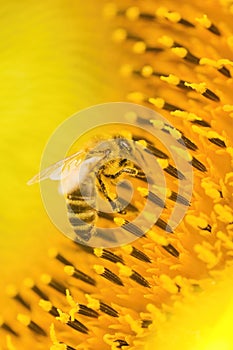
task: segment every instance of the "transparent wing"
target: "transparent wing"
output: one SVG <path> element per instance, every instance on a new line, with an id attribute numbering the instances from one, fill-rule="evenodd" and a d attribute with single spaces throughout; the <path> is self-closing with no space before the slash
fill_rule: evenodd
<path id="1" fill-rule="evenodd" d="M 91 186 L 94 186 L 92 174 L 94 169 L 103 158 L 103 157 L 104 156 L 100 155 L 98 156 L 94 156 L 90 158 L 86 159 L 85 159 L 75 166 L 68 167 L 70 168 L 65 169 L 66 175 L 67 176 L 62 175 L 61 185 L 58 191 L 62 194 L 67 194 L 72 193 L 76 188 L 81 186 L 81 184 L 85 182 L 85 183 L 89 182 L 90 192 L 91 190 Z"/>
<path id="2" fill-rule="evenodd" d="M 33 178 L 29 180 L 27 184 L 30 185 L 42 181 L 46 179 L 56 180 L 60 180 L 66 177 L 76 168 L 78 168 L 83 158 L 86 153 L 85 151 L 80 151 L 70 156 L 51 165 L 47 168 L 43 170 L 38 174 L 33 177 Z"/>

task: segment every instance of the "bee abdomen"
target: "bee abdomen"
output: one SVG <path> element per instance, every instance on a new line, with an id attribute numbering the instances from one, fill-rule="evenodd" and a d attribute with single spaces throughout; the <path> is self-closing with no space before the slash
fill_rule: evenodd
<path id="1" fill-rule="evenodd" d="M 84 241 L 87 242 L 94 236 L 95 232 L 95 227 L 92 225 L 88 224 L 84 224 L 84 225 L 74 228 L 74 231 L 77 235 L 79 237 Z"/>
<path id="2" fill-rule="evenodd" d="M 81 213 L 95 207 L 95 198 L 87 197 L 89 198 L 81 197 L 72 198 L 71 195 L 67 196 L 67 205 L 69 212 L 71 211 L 75 213 Z"/>
<path id="3" fill-rule="evenodd" d="M 75 215 L 76 214 L 71 215 L 73 214 L 69 213 L 69 220 L 72 226 L 82 226 L 88 223 L 93 223 L 96 217 L 96 212 L 92 210 L 88 210 L 87 212 L 83 212 Z"/>
<path id="4" fill-rule="evenodd" d="M 88 242 L 95 232 L 95 228 L 94 225 L 97 218 L 97 214 L 94 208 L 95 202 L 95 197 L 83 197 L 79 191 L 75 191 L 74 193 L 68 194 L 66 199 L 68 212 L 68 219 L 74 231 L 83 241 Z"/>

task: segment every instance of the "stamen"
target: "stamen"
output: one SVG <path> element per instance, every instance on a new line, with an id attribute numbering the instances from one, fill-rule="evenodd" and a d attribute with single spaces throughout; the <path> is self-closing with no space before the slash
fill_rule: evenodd
<path id="1" fill-rule="evenodd" d="M 173 245 L 169 244 L 168 245 L 164 245 L 162 246 L 168 253 L 177 258 L 178 258 L 180 253 L 179 253 Z"/>
<path id="2" fill-rule="evenodd" d="M 122 263 L 117 263 L 117 264 L 119 268 L 119 273 L 121 276 L 128 277 L 134 281 L 138 284 L 142 286 L 147 288 L 151 288 L 150 284 L 149 283 L 144 277 L 134 270 L 127 266 L 120 264 Z"/>
<path id="3" fill-rule="evenodd" d="M 181 171 L 180 171 L 176 168 L 170 164 L 163 170 L 165 171 L 170 175 L 178 179 L 183 180 L 185 179 L 185 177 L 182 173 Z"/>
<path id="4" fill-rule="evenodd" d="M 226 148 L 226 144 L 225 144 L 224 140 L 222 140 L 218 138 L 210 138 L 209 141 L 218 146 L 222 148 Z"/>
<path id="5" fill-rule="evenodd" d="M 202 17 L 198 18 L 196 18 L 196 20 L 200 25 L 208 30 L 212 33 L 218 36 L 222 35 L 221 34 L 219 30 L 215 24 L 213 24 L 207 16 L 208 15 L 203 15 Z"/>
<path id="6" fill-rule="evenodd" d="M 67 313 L 63 312 L 59 309 L 57 309 L 59 316 L 55 318 L 58 320 L 62 323 L 65 324 L 79 332 L 86 334 L 88 334 L 88 328 L 86 326 L 76 319 L 73 321 L 71 321 L 71 319 L 69 315 Z"/>
<path id="7" fill-rule="evenodd" d="M 129 277 L 133 280 L 139 284 L 145 287 L 150 288 L 150 284 L 148 283 L 146 279 L 137 272 L 133 270 L 132 271 L 132 275 Z"/>
<path id="8" fill-rule="evenodd" d="M 93 267 L 96 273 L 100 275 L 105 278 L 111 282 L 120 286 L 122 286 L 124 285 L 120 278 L 115 274 L 108 269 L 100 265 L 94 265 Z"/>
<path id="9" fill-rule="evenodd" d="M 120 226 L 127 231 L 138 237 L 142 237 L 144 234 L 143 230 L 138 227 L 132 223 L 128 222 L 130 221 L 125 220 L 122 218 L 116 217 L 115 219 L 114 217 L 114 222 L 118 225 Z"/>
<path id="10" fill-rule="evenodd" d="M 79 308 L 78 313 L 85 316 L 93 318 L 98 318 L 99 314 L 95 311 L 82 304 L 78 304 Z"/>
<path id="11" fill-rule="evenodd" d="M 0 315 L 0 328 L 1 328 L 7 332 L 17 337 L 19 336 L 19 334 L 11 328 L 11 326 L 6 323 Z"/>
<path id="12" fill-rule="evenodd" d="M 122 250 L 128 254 L 129 254 L 135 258 L 141 261 L 148 262 L 146 263 L 151 263 L 151 260 L 145 253 L 138 249 L 130 245 L 125 245 L 127 246 L 122 246 Z"/>
<path id="13" fill-rule="evenodd" d="M 148 320 L 142 320 L 142 322 L 141 327 L 144 328 L 148 328 L 153 322 L 154 321 Z"/>
<path id="14" fill-rule="evenodd" d="M 123 258 L 115 254 L 108 250 L 100 248 L 95 248 L 94 250 L 94 254 L 98 257 L 102 258 L 109 261 L 114 262 L 112 263 L 120 262 L 124 264 Z"/>
<path id="15" fill-rule="evenodd" d="M 57 317 L 59 316 L 59 314 L 56 307 L 54 307 L 50 301 L 45 300 L 41 299 L 39 302 L 39 306 L 45 311 L 51 314 L 52 316 Z"/>
<path id="16" fill-rule="evenodd" d="M 194 157 L 193 156 L 191 163 L 193 167 L 194 167 L 202 172 L 206 172 L 207 170 L 207 169 L 204 164 L 199 161 Z"/>
<path id="17" fill-rule="evenodd" d="M 219 64 L 214 63 L 210 60 L 205 58 L 199 58 L 192 54 L 189 50 L 173 40 L 172 38 L 167 36 L 162 36 L 158 41 L 166 47 L 171 49 L 171 51 L 179 57 L 180 57 L 196 65 L 210 64 L 213 67 L 217 68 L 218 71 L 222 74 L 229 78 L 231 77 L 230 71 L 227 68 L 219 63 Z M 217 67 L 220 66 L 221 65 L 221 67 Z"/>
<path id="18" fill-rule="evenodd" d="M 190 203 L 186 198 L 179 194 L 173 191 L 172 190 L 170 197 L 169 195 L 169 199 L 175 202 L 177 202 L 186 206 L 189 206 L 190 204 Z"/>
<path id="19" fill-rule="evenodd" d="M 147 188 L 139 187 L 137 189 L 141 195 L 151 201 L 155 204 L 162 208 L 166 208 L 165 203 L 160 199 L 157 195 L 150 191 L 149 192 Z"/>
<path id="20" fill-rule="evenodd" d="M 163 230 L 169 233 L 173 233 L 173 231 L 170 225 L 167 224 L 163 219 L 159 218 L 158 219 L 155 224 L 157 226 Z"/>
<path id="21" fill-rule="evenodd" d="M 186 147 L 192 150 L 197 150 L 198 148 L 193 142 L 183 135 L 183 133 L 175 128 L 171 128 L 170 125 L 166 125 L 162 122 L 155 120 L 150 120 L 144 119 L 139 116 L 130 114 L 132 115 L 127 116 L 130 122 L 137 122 L 142 125 L 145 124 L 150 125 L 151 123 L 154 127 L 159 129 L 167 133 L 171 133 L 169 134 L 176 139 L 179 143 L 184 144 L 185 142 Z M 159 108 L 163 108 L 165 103 L 166 102 L 162 99 L 158 98 L 148 98 L 148 102 L 149 101 L 157 107 Z M 135 137 L 132 139 L 139 142 L 142 146 L 147 147 L 148 144 L 150 144 L 147 140 L 143 139 L 144 140 L 140 140 L 140 138 Z M 158 158 L 166 159 L 169 157 L 164 153 L 159 153 Z M 200 120 L 201 123 L 202 121 L 204 126 L 210 126 L 207 122 Z M 180 113 L 187 114 L 187 112 L 183 112 L 179 109 Z M 199 118 L 193 114 L 192 118 Z M 175 114 L 177 111 L 173 112 L 171 112 L 171 115 Z M 192 120 L 190 121 L 195 122 L 198 120 L 194 119 L 196 120 Z M 158 151 L 162 152 L 161 151 L 156 149 Z"/>
<path id="22" fill-rule="evenodd" d="M 77 279 L 81 280 L 86 283 L 94 286 L 96 285 L 96 281 L 91 277 L 82 272 L 74 267 L 75 266 L 70 265 L 66 265 L 64 268 L 64 272 L 70 276 L 71 276 Z"/>
<path id="23" fill-rule="evenodd" d="M 41 282 L 47 285 L 48 285 L 60 293 L 64 295 L 66 294 L 66 287 L 64 285 L 57 281 L 47 274 L 43 274 L 41 277 Z"/>
<path id="24" fill-rule="evenodd" d="M 159 7 L 156 12 L 156 15 L 161 18 L 163 18 L 171 22 L 172 23 L 178 23 L 186 27 L 190 27 L 194 28 L 195 26 L 194 24 L 187 20 L 183 18 L 182 17 L 180 13 L 178 12 L 169 11 L 167 8 L 163 7 Z"/>
<path id="25" fill-rule="evenodd" d="M 119 315 L 117 311 L 105 303 L 104 303 L 100 301 L 100 311 L 101 311 L 109 315 L 110 316 L 115 317 L 119 317 Z"/>
<path id="26" fill-rule="evenodd" d="M 33 280 L 29 278 L 26 278 L 23 283 L 24 283 L 24 287 L 25 285 L 28 289 L 29 288 L 37 295 L 42 299 L 47 300 L 49 300 L 47 295 L 42 291 L 41 290 L 40 288 L 36 286 Z"/>
<path id="27" fill-rule="evenodd" d="M 56 248 L 50 248 L 48 252 L 48 254 L 50 258 L 54 258 L 58 260 L 60 262 L 65 265 L 72 265 L 69 261 L 58 252 Z"/>
<path id="28" fill-rule="evenodd" d="M 198 148 L 196 144 L 195 144 L 189 139 L 184 135 L 182 133 L 182 135 L 181 139 L 177 140 L 179 143 L 184 144 L 185 144 L 186 147 L 191 150 L 196 151 Z M 205 123 L 204 120 L 203 122 Z M 193 122 L 195 122 L 194 120 Z"/>
<path id="29" fill-rule="evenodd" d="M 136 140 L 136 138 L 134 138 L 132 139 L 137 141 L 136 142 L 145 148 L 143 149 L 149 153 L 151 153 L 156 157 L 163 159 L 167 159 L 169 158 L 168 155 L 163 152 L 150 143 L 149 143 L 143 139 Z"/>
<path id="30" fill-rule="evenodd" d="M 33 321 L 31 320 L 29 316 L 22 314 L 18 314 L 17 316 L 17 320 L 22 324 L 27 327 L 33 332 L 37 334 L 42 336 L 46 336 L 47 335 L 45 331 L 37 324 Z"/>
<path id="31" fill-rule="evenodd" d="M 182 80 L 178 77 L 172 74 L 168 74 L 170 75 L 161 75 L 160 78 L 161 80 L 166 82 L 172 85 L 174 85 L 182 89 L 192 89 L 203 95 L 205 97 L 216 102 L 220 102 L 220 98 L 213 92 L 209 89 L 207 88 L 205 83 L 201 83 L 197 84 L 188 82 L 189 81 Z"/>
<path id="32" fill-rule="evenodd" d="M 119 316 L 117 311 L 115 309 L 99 300 L 94 298 L 88 294 L 85 294 L 85 296 L 88 302 L 87 306 L 91 308 L 92 309 L 103 312 L 108 315 L 112 317 L 117 317 Z"/>
<path id="33" fill-rule="evenodd" d="M 202 217 L 198 217 L 190 214 L 187 214 L 185 218 L 186 222 L 194 228 L 201 229 L 201 230 L 211 232 L 211 227 L 206 219 Z"/>
<path id="34" fill-rule="evenodd" d="M 130 346 L 129 345 L 126 341 L 121 339 L 118 339 L 113 341 L 114 343 L 118 343 L 116 347 L 117 348 L 122 349 L 122 347 Z"/>
<path id="35" fill-rule="evenodd" d="M 10 297 L 17 301 L 18 302 L 24 307 L 29 310 L 31 309 L 30 304 L 26 301 L 24 299 L 19 293 L 14 285 L 8 285 L 6 288 L 6 294 Z"/>
<path id="36" fill-rule="evenodd" d="M 74 350 L 76 349 L 64 343 L 58 341 L 57 338 L 55 331 L 54 324 L 52 323 L 50 327 L 50 337 L 53 344 L 50 348 L 50 350 Z"/>
<path id="37" fill-rule="evenodd" d="M 74 321 L 74 314 L 77 313 L 81 314 L 88 317 L 94 318 L 98 318 L 99 314 L 94 310 L 82 304 L 76 303 L 71 295 L 70 291 L 67 288 L 66 293 L 66 298 L 69 304 L 72 308 L 69 313 L 72 321 Z"/>

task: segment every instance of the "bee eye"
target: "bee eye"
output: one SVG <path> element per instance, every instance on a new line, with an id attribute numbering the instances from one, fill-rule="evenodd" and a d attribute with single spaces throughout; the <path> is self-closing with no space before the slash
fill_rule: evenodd
<path id="1" fill-rule="evenodd" d="M 130 152 L 132 151 L 132 147 L 130 145 L 126 140 L 122 139 L 121 140 L 120 138 L 119 145 L 122 150 L 127 150 L 125 151 Z"/>
<path id="2" fill-rule="evenodd" d="M 111 149 L 106 149 L 104 152 L 107 156 L 111 154 Z"/>

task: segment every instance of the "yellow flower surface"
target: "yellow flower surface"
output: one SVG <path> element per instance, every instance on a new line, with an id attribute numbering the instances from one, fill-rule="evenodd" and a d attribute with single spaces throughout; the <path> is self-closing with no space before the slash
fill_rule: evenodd
<path id="1" fill-rule="evenodd" d="M 178 4 L 173 1 L 141 1 L 121 0 L 110 3 L 106 2 L 56 1 L 34 3 L 27 1 L 1 3 L 2 29 L 1 34 L 1 103 L 2 125 L 0 133 L 2 146 L 1 259 L 1 287 L 0 350 L 32 349 L 70 350 L 169 349 L 229 350 L 233 348 L 231 331 L 232 299 L 233 213 L 232 204 L 233 171 L 232 167 L 233 147 L 232 140 L 233 112 L 232 91 L 233 57 L 232 2 L 226 0 L 198 1 L 180 0 Z M 193 167 L 194 176 L 193 193 L 190 205 L 176 194 L 176 179 L 170 180 L 166 193 L 166 205 L 161 220 L 144 236 L 129 245 L 112 249 L 85 248 L 64 237 L 49 221 L 43 208 L 37 186 L 27 188 L 26 181 L 37 172 L 44 145 L 55 128 L 70 115 L 85 107 L 108 101 L 128 101 L 143 105 L 159 112 L 177 128 L 173 133 L 176 139 L 182 138 L 189 152 L 189 156 L 181 154 Z M 169 235 L 164 226 L 177 199 L 187 208 L 187 215 L 173 233 Z M 177 173 L 168 166 L 167 160 L 161 159 L 158 164 L 171 176 L 176 177 Z M 137 191 L 145 197 L 149 194 L 140 186 Z M 154 121 L 150 121 L 154 127 L 165 128 Z M 117 219 L 115 224 L 124 225 L 123 219 Z"/>

